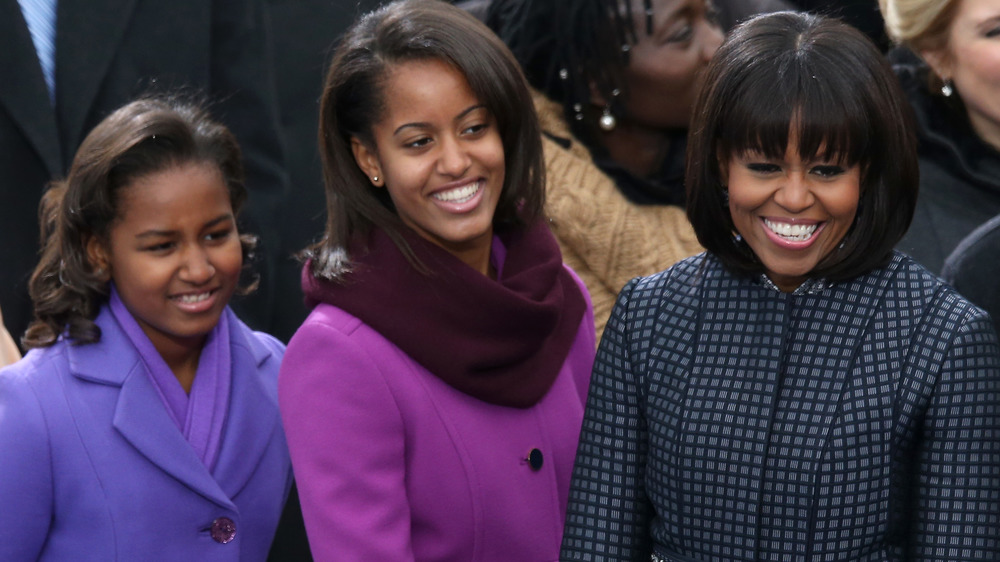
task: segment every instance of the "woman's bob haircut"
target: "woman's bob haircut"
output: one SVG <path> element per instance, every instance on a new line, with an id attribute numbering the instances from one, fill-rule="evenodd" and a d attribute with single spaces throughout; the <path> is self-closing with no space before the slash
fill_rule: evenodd
<path id="1" fill-rule="evenodd" d="M 917 198 L 918 168 L 913 120 L 908 104 L 887 61 L 873 43 L 859 31 L 837 20 L 802 13 L 780 12 L 752 18 L 734 30 L 709 64 L 690 127 L 686 174 L 688 204 L 687 213 L 701 244 L 735 273 L 753 275 L 765 270 L 748 245 L 737 235 L 729 208 L 725 169 L 732 156 L 756 151 L 768 158 L 782 159 L 792 137 L 803 159 L 825 158 L 847 166 L 859 165 L 861 174 L 859 201 L 855 221 L 836 250 L 824 257 L 809 276 L 834 281 L 855 277 L 885 263 L 910 224 Z"/>
<path id="2" fill-rule="evenodd" d="M 516 59 L 494 33 L 465 11 L 440 0 L 401 0 L 362 16 L 347 32 L 335 52 L 326 78 L 320 106 L 319 145 L 323 164 L 328 216 L 324 237 L 303 253 L 312 260 L 312 273 L 321 278 L 338 281 L 350 268 L 347 246 L 377 228 L 385 231 L 410 261 L 422 271 L 427 271 L 414 255 L 401 234 L 405 227 L 399 218 L 385 189 L 375 188 L 356 163 L 351 148 L 352 136 L 374 148 L 373 128 L 384 115 L 386 81 L 393 67 L 410 61 L 439 60 L 451 65 L 464 75 L 475 95 L 495 118 L 505 154 L 506 178 L 493 221 L 495 228 L 522 226 L 540 217 L 544 203 L 544 166 L 539 128 L 530 93 Z"/>

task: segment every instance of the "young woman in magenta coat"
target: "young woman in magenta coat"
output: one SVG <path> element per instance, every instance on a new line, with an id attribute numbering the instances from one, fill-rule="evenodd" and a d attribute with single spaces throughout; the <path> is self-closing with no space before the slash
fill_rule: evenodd
<path id="1" fill-rule="evenodd" d="M 351 28 L 334 55 L 321 103 L 321 151 L 325 167 L 329 222 L 324 238 L 310 249 L 302 284 L 314 311 L 291 340 L 279 377 L 279 397 L 311 549 L 318 560 L 557 561 L 573 461 L 593 357 L 593 319 L 588 297 L 576 276 L 562 264 L 558 246 L 542 218 L 544 175 L 539 130 L 528 91 L 514 58 L 490 31 L 468 14 L 441 1 L 400 1 L 363 17 Z"/>

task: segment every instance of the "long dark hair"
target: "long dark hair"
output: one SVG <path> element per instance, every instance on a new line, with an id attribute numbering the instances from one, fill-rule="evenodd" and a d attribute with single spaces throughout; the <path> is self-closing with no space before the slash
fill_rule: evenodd
<path id="1" fill-rule="evenodd" d="M 53 183 L 44 195 L 39 210 L 42 252 L 40 261 L 28 284 L 35 317 L 21 342 L 28 348 L 50 346 L 63 334 L 79 343 L 92 343 L 100 340 L 100 330 L 93 321 L 108 295 L 108 279 L 88 261 L 86 245 L 93 237 L 107 245 L 111 228 L 120 217 L 118 213 L 122 190 L 138 179 L 176 166 L 191 163 L 208 163 L 218 168 L 228 189 L 234 214 L 238 214 L 247 197 L 240 150 L 235 138 L 226 127 L 211 119 L 199 103 L 177 97 L 162 96 L 136 100 L 115 111 L 94 128 L 78 149 L 66 179 Z M 245 268 L 251 260 L 257 238 L 243 234 L 241 238 Z M 255 282 L 243 285 L 242 292 L 253 290 Z"/>
<path id="2" fill-rule="evenodd" d="M 304 251 L 305 256 L 312 259 L 312 273 L 321 278 L 339 281 L 350 268 L 347 244 L 377 228 L 385 231 L 416 268 L 423 269 L 400 233 L 404 227 L 384 189 L 375 189 L 355 161 L 350 143 L 353 136 L 374 147 L 373 128 L 384 112 L 384 82 L 391 66 L 414 60 L 440 59 L 463 73 L 472 90 L 496 120 L 505 155 L 505 181 L 493 221 L 495 228 L 516 227 L 533 221 L 541 215 L 544 202 L 544 168 L 539 128 L 528 88 L 516 60 L 502 42 L 480 22 L 462 9 L 438 0 L 403 0 L 383 7 L 362 17 L 349 29 L 336 50 L 326 77 L 320 108 L 319 143 L 324 172 L 328 217 L 324 238 Z"/>
<path id="3" fill-rule="evenodd" d="M 809 276 L 838 280 L 856 276 L 886 262 L 911 222 L 916 203 L 918 180 L 915 128 L 911 111 L 889 64 L 877 47 L 859 31 L 837 20 L 802 13 L 782 12 L 755 17 L 737 27 L 712 59 L 695 110 L 689 136 L 686 175 L 689 218 L 701 244 L 735 272 L 749 274 L 763 272 L 763 266 L 745 241 L 734 236 L 735 227 L 729 210 L 722 166 L 732 155 L 756 150 L 770 158 L 782 158 L 787 148 L 792 127 L 803 160 L 823 156 L 861 169 L 860 196 L 855 220 L 839 247 L 826 256 Z"/>

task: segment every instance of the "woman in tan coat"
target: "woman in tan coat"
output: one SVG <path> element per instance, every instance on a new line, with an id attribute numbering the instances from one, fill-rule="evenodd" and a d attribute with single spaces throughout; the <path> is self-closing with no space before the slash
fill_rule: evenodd
<path id="1" fill-rule="evenodd" d="M 538 94 L 535 101 L 545 138 L 548 214 L 566 261 L 584 280 L 593 299 L 597 332 L 601 334 L 618 291 L 633 277 L 651 274 L 701 250 L 684 215 L 684 158 L 687 123 L 703 69 L 723 39 L 705 0 L 565 0 L 558 2 L 533 2 L 529 0 L 492 0 L 485 20 L 511 48 Z"/>

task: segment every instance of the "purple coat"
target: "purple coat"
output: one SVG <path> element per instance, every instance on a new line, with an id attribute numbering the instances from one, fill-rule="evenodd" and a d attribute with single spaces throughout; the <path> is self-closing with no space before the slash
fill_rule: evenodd
<path id="1" fill-rule="evenodd" d="M 319 304 L 291 340 L 280 371 L 279 398 L 311 549 L 317 561 L 350 561 L 529 562 L 558 560 L 570 479 L 595 349 L 592 311 L 589 303 L 568 358 L 548 394 L 532 408 L 518 409 L 485 403 L 449 387 L 360 320 L 336 307 Z M 527 459 L 535 448 L 541 453 L 541 466 L 535 470 Z"/>
<path id="2" fill-rule="evenodd" d="M 96 321 L 103 331 L 100 343 L 73 346 L 62 340 L 52 347 L 30 351 L 25 358 L 0 373 L 0 560 L 14 562 L 33 560 L 54 561 L 262 561 L 266 558 L 291 480 L 290 465 L 277 407 L 276 378 L 283 348 L 273 337 L 251 331 L 229 311 L 233 371 L 229 413 L 214 474 L 210 474 L 169 416 L 132 344 L 105 307 Z M 225 517 L 235 525 L 235 535 L 226 545 L 217 540 L 226 536 Z"/>

